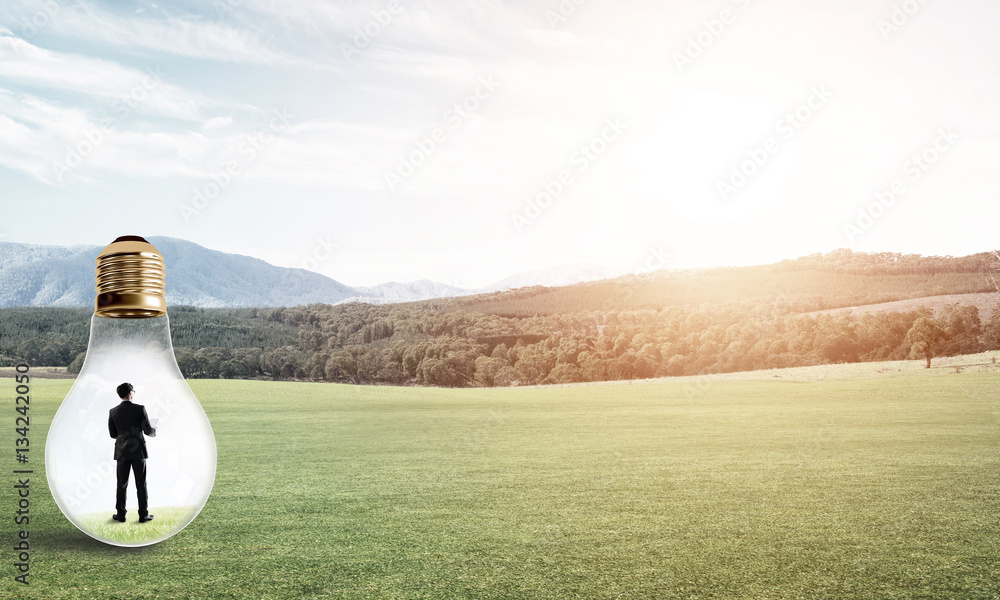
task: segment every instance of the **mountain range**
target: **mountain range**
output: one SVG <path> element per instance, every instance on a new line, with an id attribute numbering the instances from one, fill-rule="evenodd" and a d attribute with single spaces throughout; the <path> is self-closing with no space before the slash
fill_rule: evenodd
<path id="1" fill-rule="evenodd" d="M 289 306 L 317 303 L 335 304 L 356 301 L 376 304 L 404 302 L 484 293 L 537 285 L 560 286 L 621 276 L 621 271 L 595 265 L 577 264 L 515 275 L 483 288 L 466 289 L 427 280 L 402 283 L 390 282 L 374 286 L 352 287 L 310 270 L 275 266 L 257 258 L 221 252 L 182 239 L 150 236 L 149 241 L 163 254 L 166 265 L 168 305 L 187 305 L 207 308 Z M 50 246 L 0 242 L 0 307 L 33 306 L 91 306 L 94 300 L 94 261 L 103 246 Z"/>

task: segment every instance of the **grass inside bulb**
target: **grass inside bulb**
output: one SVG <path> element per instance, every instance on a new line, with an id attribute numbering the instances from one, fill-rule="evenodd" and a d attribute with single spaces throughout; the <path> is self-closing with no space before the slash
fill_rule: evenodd
<path id="1" fill-rule="evenodd" d="M 46 475 L 52 495 L 60 509 L 75 526 L 95 539 L 118 546 L 142 546 L 159 542 L 178 532 L 194 519 L 209 497 L 215 476 L 216 448 L 212 430 L 204 411 L 177 367 L 173 352 L 163 292 L 163 259 L 156 249 L 142 238 L 132 236 L 116 239 L 97 259 L 97 298 L 86 359 L 75 382 L 52 421 L 45 446 Z M 149 512 L 155 517 L 153 521 L 139 523 L 134 475 L 128 477 L 126 522 L 114 521 L 117 482 L 114 440 L 109 433 L 109 411 L 121 402 L 115 388 L 125 381 L 134 385 L 133 403 L 144 406 L 150 422 L 157 428 L 155 437 L 144 437 L 149 459 L 145 459 Z"/>

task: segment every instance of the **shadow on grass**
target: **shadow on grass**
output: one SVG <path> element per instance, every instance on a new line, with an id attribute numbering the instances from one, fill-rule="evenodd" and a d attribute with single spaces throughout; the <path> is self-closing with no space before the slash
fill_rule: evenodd
<path id="1" fill-rule="evenodd" d="M 168 538 L 181 529 L 191 519 L 194 507 L 158 507 L 149 511 L 155 516 L 153 521 L 139 524 L 137 515 L 131 514 L 126 517 L 126 523 L 121 523 L 112 519 L 110 513 L 95 513 L 77 516 L 77 521 L 83 529 L 63 528 L 46 536 L 46 540 L 39 540 L 54 550 L 81 551 L 110 550 L 116 553 L 120 547 L 135 552 L 150 548 L 147 544 L 155 544 Z"/>
<path id="2" fill-rule="evenodd" d="M 124 552 L 139 553 L 155 550 L 155 546 L 126 547 L 109 545 L 94 538 L 75 528 L 66 529 L 39 536 L 38 545 L 52 551 L 58 552 L 60 551 L 72 553 L 82 552 L 90 554 L 97 554 L 118 555 Z"/>

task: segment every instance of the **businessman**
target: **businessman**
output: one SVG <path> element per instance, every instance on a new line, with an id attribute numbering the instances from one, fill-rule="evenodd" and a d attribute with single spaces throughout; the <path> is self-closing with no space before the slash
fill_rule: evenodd
<path id="1" fill-rule="evenodd" d="M 115 389 L 122 402 L 110 410 L 108 425 L 110 436 L 115 439 L 114 458 L 117 462 L 117 480 L 116 513 L 112 517 L 115 521 L 124 522 L 126 511 L 126 494 L 130 470 L 134 473 L 138 502 L 139 523 L 144 523 L 153 519 L 153 515 L 148 514 L 148 502 L 145 459 L 148 457 L 145 443 L 144 434 L 155 438 L 156 429 L 151 426 L 144 406 L 130 402 L 134 395 L 133 386 L 129 383 L 123 383 Z"/>

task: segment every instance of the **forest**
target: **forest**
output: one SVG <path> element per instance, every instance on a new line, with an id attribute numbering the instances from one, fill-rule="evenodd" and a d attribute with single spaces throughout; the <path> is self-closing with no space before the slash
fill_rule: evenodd
<path id="1" fill-rule="evenodd" d="M 933 357 L 1000 350 L 1000 309 L 982 316 L 976 306 L 954 303 L 935 309 L 918 306 L 905 312 L 844 312 L 825 315 L 817 311 L 952 294 L 995 292 L 1000 260 L 993 253 L 957 258 L 839 251 L 761 267 L 658 272 L 559 288 L 536 287 L 484 295 L 388 305 L 350 304 L 238 309 L 168 308 L 177 363 L 186 377 L 330 381 L 351 383 L 464 387 L 517 386 L 696 375 L 834 363 L 911 359 L 931 361 Z M 92 311 L 85 308 L 22 308 L 0 309 L 0 366 L 27 360 L 31 365 L 64 366 L 78 373 L 84 359 Z"/>

